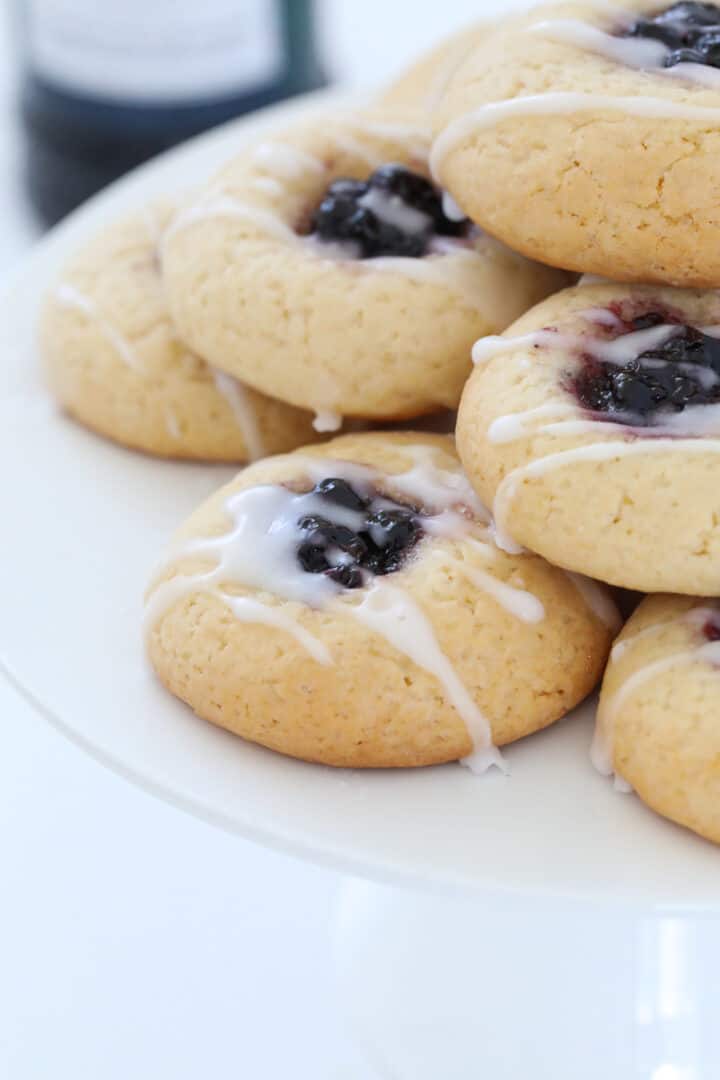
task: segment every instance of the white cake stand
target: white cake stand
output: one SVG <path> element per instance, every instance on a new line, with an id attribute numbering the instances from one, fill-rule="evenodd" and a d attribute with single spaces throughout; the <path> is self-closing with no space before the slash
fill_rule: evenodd
<path id="1" fill-rule="evenodd" d="M 354 773 L 304 765 L 253 747 L 202 722 L 158 687 L 144 662 L 139 627 L 143 587 L 162 546 L 178 522 L 232 470 L 154 461 L 98 440 L 59 415 L 42 389 L 34 340 L 39 297 L 68 254 L 93 228 L 154 193 L 181 189 L 201 179 L 248 137 L 301 111 L 328 107 L 322 96 L 229 125 L 136 172 L 58 228 L 18 270 L 1 292 L 0 460 L 4 461 L 0 574 L 0 662 L 3 674 L 56 727 L 106 765 L 151 792 L 225 829 L 347 872 L 333 930 L 340 985 L 349 1014 L 380 1075 L 410 1080 L 467 1080 L 472 1077 L 546 1077 L 550 1080 L 711 1080 L 720 1075 L 717 972 L 720 955 L 720 855 L 716 849 L 652 816 L 634 797 L 620 796 L 588 764 L 591 709 L 509 750 L 511 778 L 491 774 L 479 780 L 458 766 L 403 773 Z"/>

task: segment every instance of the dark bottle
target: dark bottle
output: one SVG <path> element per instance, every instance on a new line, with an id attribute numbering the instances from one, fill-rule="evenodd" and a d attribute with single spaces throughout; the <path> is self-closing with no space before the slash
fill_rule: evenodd
<path id="1" fill-rule="evenodd" d="M 313 0 L 22 0 L 16 5 L 22 59 L 20 100 L 25 139 L 25 180 L 31 201 L 46 224 L 53 223 L 106 184 L 147 159 L 193 135 L 240 114 L 322 85 L 325 81 L 318 53 Z"/>

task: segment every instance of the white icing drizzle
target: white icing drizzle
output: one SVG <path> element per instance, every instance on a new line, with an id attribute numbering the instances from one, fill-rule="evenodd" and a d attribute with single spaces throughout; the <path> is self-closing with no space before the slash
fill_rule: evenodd
<path id="1" fill-rule="evenodd" d="M 389 122 L 371 122 L 361 121 L 356 118 L 354 124 L 355 130 L 370 137 L 393 141 L 402 143 L 410 156 L 423 161 L 427 159 L 431 136 L 430 127 L 409 125 Z"/>
<path id="2" fill-rule="evenodd" d="M 620 710 L 634 694 L 651 680 L 677 667 L 699 663 L 720 664 L 720 641 L 704 643 L 694 648 L 681 651 L 648 663 L 633 673 L 623 684 L 610 701 L 604 704 L 601 717 L 597 724 L 591 752 L 591 759 L 596 769 L 604 775 L 612 775 L 614 771 L 613 749 L 615 720 Z"/>
<path id="3" fill-rule="evenodd" d="M 603 624 L 612 634 L 617 634 L 621 629 L 623 620 L 619 610 L 613 599 L 609 589 L 592 579 L 580 574 L 569 571 L 565 571 L 566 576 L 584 600 L 588 608 Z"/>
<path id="4" fill-rule="evenodd" d="M 327 240 L 315 234 L 311 234 L 295 238 L 314 257 L 330 262 L 356 262 L 359 267 L 363 264 L 360 260 L 361 251 L 359 245 L 351 241 L 335 241 Z M 365 263 L 371 263 L 374 261 L 369 259 Z"/>
<path id="5" fill-rule="evenodd" d="M 326 170 L 322 161 L 313 155 L 289 143 L 281 141 L 267 141 L 259 144 L 254 151 L 252 157 L 255 162 L 276 176 L 286 179 L 295 179 L 309 172 L 320 175 Z"/>
<path id="6" fill-rule="evenodd" d="M 500 242 L 491 238 L 481 230 L 474 224 L 465 237 L 454 237 L 435 234 L 430 237 L 427 252 L 430 255 L 467 253 L 488 255 L 492 256 L 491 248 L 495 248 L 496 252 L 502 250 L 507 253 L 514 254 L 516 258 L 522 259 L 522 257 L 502 246 Z M 479 247 L 475 247 L 475 242 L 482 242 L 482 253 Z"/>
<path id="7" fill-rule="evenodd" d="M 658 119 L 679 119 L 704 123 L 711 129 L 720 126 L 720 108 L 689 105 L 651 96 L 620 97 L 574 92 L 552 92 L 544 94 L 523 96 L 496 102 L 490 102 L 452 121 L 435 140 L 430 157 L 432 174 L 438 181 L 445 158 L 477 132 L 491 128 L 517 116 L 547 116 L 590 112 L 615 111 L 629 115 Z"/>
<path id="8" fill-rule="evenodd" d="M 704 605 L 691 608 L 680 615 L 658 621 L 632 634 L 625 636 L 614 644 L 611 653 L 611 660 L 617 661 L 640 641 L 649 638 L 671 626 L 682 624 L 698 627 L 702 627 L 709 620 L 718 616 L 718 607 L 709 607 Z"/>
<path id="9" fill-rule="evenodd" d="M 472 351 L 472 360 L 475 365 L 484 364 L 502 355 L 525 349 L 548 348 L 575 350 L 584 346 L 585 338 L 579 334 L 564 334 L 554 330 L 543 329 L 526 334 L 513 337 L 507 337 L 500 335 L 489 335 L 478 340 L 474 345 Z"/>
<path id="10" fill-rule="evenodd" d="M 250 461 L 254 461 L 266 455 L 266 449 L 257 422 L 255 411 L 250 402 L 245 387 L 231 376 L 207 366 L 216 388 L 230 406 L 237 424 L 243 435 Z M 143 366 L 131 345 L 121 333 L 99 314 L 95 304 L 72 286 L 65 284 L 57 288 L 55 295 L 58 302 L 81 312 L 92 321 L 128 367 L 140 374 L 144 374 Z M 179 442 L 182 438 L 182 433 L 176 414 L 169 406 L 165 411 L 165 422 L 168 433 Z"/>
<path id="11" fill-rule="evenodd" d="M 382 158 L 379 149 L 370 147 L 351 135 L 338 133 L 334 137 L 334 141 L 337 147 L 352 157 L 364 162 L 372 171 L 382 163 Z"/>
<path id="12" fill-rule="evenodd" d="M 614 420 L 591 419 L 576 405 L 568 401 L 556 401 L 513 414 L 504 415 L 495 419 L 488 428 L 487 438 L 493 444 L 506 443 L 537 435 L 566 436 L 625 433 L 654 438 L 665 436 L 697 438 L 720 434 L 720 404 L 688 405 L 682 412 L 660 412 L 651 424 L 644 424 L 641 418 L 630 413 L 616 414 Z M 659 349 L 683 331 L 683 326 L 675 324 L 661 325 L 620 335 L 613 339 L 598 338 L 591 333 L 569 333 L 545 329 L 515 337 L 489 336 L 478 341 L 472 350 L 474 363 L 486 363 L 499 356 L 532 349 L 564 350 L 590 356 L 604 363 L 623 366 L 645 352 Z M 716 386 L 720 380 L 716 372 L 699 364 L 646 357 L 643 361 L 644 367 L 660 369 L 670 364 L 677 370 L 689 374 L 706 389 Z M 589 325 L 613 327 L 622 323 L 612 311 L 600 308 L 591 308 L 575 314 L 587 321 Z M 700 328 L 710 336 L 718 336 L 720 328 L 713 326 Z"/>
<path id="13" fill-rule="evenodd" d="M 720 440 L 683 441 L 680 446 L 677 441 L 660 437 L 655 439 L 595 443 L 557 452 L 537 459 L 510 472 L 502 481 L 496 491 L 493 512 L 499 544 L 514 543 L 506 531 L 505 526 L 512 502 L 522 481 L 527 478 L 537 477 L 581 461 L 605 461 L 628 456 L 676 451 L 680 449 L 686 453 L 720 453 Z M 513 547 L 503 549 L 513 551 Z"/>
<path id="14" fill-rule="evenodd" d="M 448 699 L 466 725 L 474 746 L 473 753 L 462 761 L 474 772 L 482 773 L 494 765 L 504 770 L 503 758 L 497 748 L 493 745 L 490 726 L 448 659 L 439 646 L 430 622 L 418 606 L 404 591 L 377 579 L 358 604 L 343 605 L 357 619 L 373 631 L 383 636 L 390 644 L 420 667 L 435 676 L 443 687 Z"/>
<path id="15" fill-rule="evenodd" d="M 538 421 L 577 414 L 577 409 L 573 404 L 550 403 L 517 413 L 502 415 L 494 420 L 490 425 L 487 431 L 488 441 L 493 444 L 504 444 L 519 440 L 539 431 L 546 431 L 550 425 L 542 423 L 538 429 L 537 425 Z"/>
<path id="16" fill-rule="evenodd" d="M 591 434 L 616 436 L 623 433 L 640 438 L 659 438 L 668 437 L 694 439 L 720 436 L 720 404 L 687 406 L 682 412 L 663 414 L 662 422 L 643 426 L 633 414 L 615 414 L 620 418 L 617 422 L 594 419 L 562 419 L 565 416 L 578 416 L 578 407 L 559 403 L 529 409 L 524 412 L 498 417 L 488 428 L 487 436 L 490 443 L 499 444 L 542 435 L 554 437 L 571 437 Z M 548 423 L 536 422 L 554 415 L 562 418 Z"/>
<path id="17" fill-rule="evenodd" d="M 376 188 L 371 188 L 360 198 L 359 203 L 370 210 L 384 223 L 397 228 L 411 235 L 424 233 L 431 219 L 428 215 L 406 204 L 399 196 L 382 191 Z"/>
<path id="18" fill-rule="evenodd" d="M 526 549 L 513 538 L 505 528 L 494 519 L 490 528 L 494 543 L 499 549 L 507 554 L 514 555 L 520 555 L 526 553 Z"/>
<path id="19" fill-rule="evenodd" d="M 236 618 L 244 622 L 261 624 L 282 630 L 295 638 L 314 660 L 325 666 L 331 666 L 333 662 L 330 652 L 322 642 L 307 630 L 295 619 L 276 606 L 271 606 L 250 598 L 224 595 L 223 599 Z"/>
<path id="20" fill-rule="evenodd" d="M 281 197 L 285 195 L 286 190 L 283 184 L 274 177 L 264 175 L 256 177 L 252 181 L 252 187 L 274 197 Z"/>
<path id="21" fill-rule="evenodd" d="M 637 358 L 641 353 L 664 347 L 670 340 L 682 333 L 683 327 L 679 325 L 663 324 L 656 326 L 627 333 L 607 341 L 591 337 L 585 338 L 583 347 L 585 352 L 605 363 L 622 366 Z M 668 361 L 658 361 L 664 365 Z"/>
<path id="22" fill-rule="evenodd" d="M 280 140 L 274 140 L 258 144 L 252 155 L 254 163 L 271 174 L 256 177 L 252 181 L 252 187 L 271 195 L 275 198 L 283 198 L 286 193 L 286 183 L 310 173 L 318 177 L 325 172 L 325 165 L 319 158 L 315 158 L 313 154 Z"/>
<path id="23" fill-rule="evenodd" d="M 328 410 L 318 410 L 313 421 L 313 428 L 319 433 L 328 433 L 335 432 L 341 429 L 343 424 L 343 416 L 339 413 Z"/>
<path id="24" fill-rule="evenodd" d="M 418 283 L 443 287 L 452 291 L 470 307 L 479 311 L 485 311 L 488 307 L 488 298 L 478 281 L 477 270 L 488 254 L 488 247 L 481 251 L 469 246 L 465 241 L 449 237 L 432 237 L 426 256 L 418 258 L 399 256 L 377 256 L 360 260 L 358 246 L 350 242 L 336 242 L 321 240 L 312 235 L 299 238 L 302 244 L 317 257 L 342 262 L 352 262 L 358 272 L 375 272 L 399 274 Z M 485 238 L 487 243 L 499 246 L 498 242 Z"/>
<path id="25" fill-rule="evenodd" d="M 544 606 L 538 597 L 521 587 L 511 586 L 495 575 L 469 563 L 467 559 L 457 558 L 445 552 L 431 552 L 425 558 L 435 558 L 438 563 L 443 563 L 462 575 L 478 589 L 486 593 L 510 614 L 521 621 L 532 624 L 543 621 L 546 614 Z M 498 550 L 496 545 L 469 539 L 465 541 L 471 549 L 486 558 L 498 557 Z"/>
<path id="26" fill-rule="evenodd" d="M 624 654 L 629 650 L 634 647 L 637 642 L 654 636 L 669 626 L 675 624 L 677 620 L 673 618 L 660 621 L 644 628 L 644 629 L 615 642 L 611 650 L 610 659 L 614 662 L 619 661 Z"/>
<path id="27" fill-rule="evenodd" d="M 165 420 L 166 428 L 171 437 L 178 441 L 182 439 L 182 433 L 177 416 L 172 408 L 168 407 L 165 411 Z"/>
<path id="28" fill-rule="evenodd" d="M 431 624 L 416 603 L 401 588 L 374 577 L 361 593 L 343 595 L 327 576 L 307 574 L 297 564 L 296 549 L 305 536 L 297 523 L 301 516 L 327 514 L 327 503 L 320 496 L 302 495 L 282 486 L 265 485 L 236 491 L 226 499 L 225 510 L 231 522 L 230 530 L 220 536 L 188 541 L 169 554 L 172 563 L 185 558 L 215 561 L 211 569 L 190 575 L 179 575 L 159 584 L 150 594 L 144 619 L 147 633 L 177 601 L 198 591 L 215 595 L 245 620 L 263 622 L 289 631 L 318 662 L 331 662 L 324 645 L 277 606 L 227 592 L 230 587 L 251 589 L 315 608 L 334 608 L 359 620 L 440 681 L 448 699 L 465 722 L 475 747 L 465 764 L 479 772 L 494 764 L 502 767 L 502 757 L 492 743 L 491 728 L 437 642 Z M 471 537 L 479 522 L 488 526 L 489 516 L 460 470 L 440 467 L 434 447 L 411 445 L 401 448 L 413 461 L 408 471 L 382 477 L 387 490 L 407 497 L 427 514 L 422 523 L 429 536 L 463 537 L 482 555 L 492 550 L 488 544 Z M 541 602 L 526 590 L 515 588 L 462 561 L 462 572 L 519 619 L 535 623 L 545 615 Z M 360 490 L 376 487 L 377 475 L 373 470 L 352 463 L 305 457 L 303 465 L 310 483 L 331 475 L 343 477 Z M 333 519 L 355 530 L 362 525 L 363 513 L 333 505 Z M 338 550 L 337 565 L 346 557 Z"/>
<path id="29" fill-rule="evenodd" d="M 248 461 L 255 461 L 265 456 L 267 451 L 258 423 L 255 409 L 250 400 L 247 389 L 243 384 L 232 376 L 215 368 L 209 367 L 210 372 L 217 390 L 229 405 L 237 425 L 242 434 L 248 455 Z"/>
<path id="30" fill-rule="evenodd" d="M 284 631 L 296 639 L 312 658 L 322 665 L 331 665 L 333 661 L 325 645 L 293 618 L 278 607 L 269 605 L 247 597 L 234 596 L 223 591 L 218 586 L 219 575 L 214 571 L 207 574 L 190 576 L 180 575 L 158 585 L 147 600 L 143 620 L 144 633 L 147 638 L 156 624 L 177 602 L 197 593 L 213 595 L 227 606 L 239 620 L 267 625 Z"/>
<path id="31" fill-rule="evenodd" d="M 611 340 L 595 337 L 588 333 L 565 333 L 555 330 L 543 329 L 516 337 L 490 336 L 481 339 L 473 346 L 472 359 L 475 364 L 487 363 L 496 357 L 525 349 L 558 349 L 581 352 L 605 363 L 621 366 L 637 358 L 641 353 L 660 348 L 682 332 L 683 326 L 675 324 L 663 324 L 656 326 L 623 334 Z M 577 315 L 586 319 L 589 323 L 601 321 L 595 308 Z M 604 320 L 605 325 L 611 326 L 617 323 L 616 316 L 608 312 L 613 321 Z M 700 365 L 689 365 L 694 369 L 702 370 Z M 665 364 L 669 362 L 660 360 L 655 364 Z"/>
<path id="32" fill-rule="evenodd" d="M 587 50 L 629 67 L 694 82 L 713 89 L 720 89 L 720 70 L 699 63 L 687 62 L 667 68 L 663 66 L 665 59 L 671 51 L 670 47 L 656 40 L 639 37 L 617 37 L 580 20 L 560 19 L 541 22 L 528 28 L 529 33 L 536 33 L 556 42 L 565 43 Z"/>
<path id="33" fill-rule="evenodd" d="M 720 437 L 720 404 L 688 405 L 682 412 L 663 414 L 662 423 L 646 427 L 639 430 L 654 436 L 674 436 L 678 438 L 703 438 L 716 436 Z"/>
<path id="34" fill-rule="evenodd" d="M 436 453 L 433 447 L 420 445 L 403 446 L 403 451 L 413 459 L 413 466 L 405 472 L 389 476 L 385 479 L 392 490 L 413 500 L 420 499 L 423 508 L 443 511 L 437 516 L 442 523 L 441 528 L 445 528 L 444 515 L 452 514 L 451 526 L 453 531 L 460 534 L 470 531 L 472 524 L 456 510 L 460 506 L 470 510 L 475 520 L 487 525 L 491 523 L 491 515 L 471 486 L 464 472 L 459 469 L 447 470 L 438 466 Z M 425 522 L 426 531 L 432 532 L 434 526 L 432 519 Z"/>
<path id="35" fill-rule="evenodd" d="M 478 568 L 463 564 L 461 568 L 463 573 L 470 582 L 496 600 L 498 604 L 521 621 L 531 624 L 539 623 L 544 620 L 546 612 L 544 606 L 538 597 L 526 590 L 508 585 L 495 576 Z"/>
<path id="36" fill-rule="evenodd" d="M 647 428 L 633 428 L 629 423 L 621 425 L 610 421 L 602 421 L 594 419 L 569 419 L 539 425 L 524 433 L 531 437 L 539 434 L 557 437 L 572 437 L 576 436 L 605 434 L 613 436 L 624 430 L 631 434 L 642 434 L 651 431 L 653 436 L 667 434 L 666 430 L 659 427 Z M 510 416 L 499 419 L 521 421 L 521 413 L 514 417 Z M 505 441 L 511 441 L 507 436 L 507 429 Z"/>
<path id="37" fill-rule="evenodd" d="M 683 80 L 690 81 L 716 91 L 720 88 L 720 70 L 711 66 L 691 62 L 677 63 L 669 68 L 662 69 L 662 74 L 668 77 Z"/>
<path id="38" fill-rule="evenodd" d="M 98 330 L 111 346 L 121 360 L 131 369 L 138 372 L 142 372 L 142 364 L 134 351 L 128 342 L 118 330 L 106 319 L 102 316 L 94 303 L 86 296 L 70 284 L 60 284 L 55 291 L 55 299 L 60 305 L 80 312 L 95 324 Z"/>
<path id="39" fill-rule="evenodd" d="M 387 122 L 366 122 L 357 117 L 350 117 L 351 125 L 355 133 L 378 139 L 397 141 L 408 145 L 417 140 L 418 144 L 413 148 L 411 144 L 408 149 L 418 157 L 426 157 L 431 133 L 429 127 L 418 126 Z M 386 162 L 386 156 L 380 148 L 370 147 L 352 135 L 342 132 L 333 132 L 333 141 L 348 152 L 374 166 Z"/>
<path id="40" fill-rule="evenodd" d="M 639 69 L 656 69 L 663 71 L 662 63 L 671 50 L 660 41 L 639 37 L 620 37 L 609 34 L 599 28 L 578 20 L 570 19 L 546 20 L 528 27 L 528 33 L 537 34 L 555 42 L 569 44 L 601 55 L 620 64 Z"/>
<path id="41" fill-rule="evenodd" d="M 327 513 L 327 503 L 319 497 L 301 495 L 283 486 L 268 484 L 243 489 L 230 495 L 223 506 L 233 528 L 222 535 L 188 542 L 173 553 L 175 561 L 181 557 L 217 559 L 217 565 L 211 573 L 200 575 L 200 580 L 207 585 L 223 586 L 228 584 L 254 589 L 313 607 L 318 607 L 335 596 L 337 590 L 333 583 L 322 575 L 314 575 L 303 573 L 296 562 L 295 553 L 304 536 L 296 522 L 303 515 Z M 339 524 L 358 529 L 363 519 L 359 512 L 333 506 L 334 516 Z M 367 483 L 368 470 L 352 467 L 353 479 L 359 476 Z"/>
<path id="42" fill-rule="evenodd" d="M 599 307 L 592 307 L 584 310 L 583 315 L 585 319 L 597 325 L 606 326 L 612 328 L 622 328 L 622 322 L 621 318 L 607 308 Z M 608 284 L 607 279 L 596 278 L 593 282 L 588 281 L 584 284 L 597 283 L 601 283 Z M 579 284 L 583 284 L 582 280 Z"/>
<path id="43" fill-rule="evenodd" d="M 214 196 L 185 208 L 177 214 L 163 236 L 163 247 L 174 236 L 200 221 L 216 218 L 226 218 L 246 221 L 262 231 L 283 241 L 296 240 L 296 234 L 282 219 L 280 215 L 267 209 L 234 199 L 228 196 Z"/>
<path id="44" fill-rule="evenodd" d="M 442 196 L 442 209 L 445 216 L 448 220 L 455 222 L 461 222 L 467 219 L 464 212 L 453 197 L 448 191 L 443 191 Z"/>

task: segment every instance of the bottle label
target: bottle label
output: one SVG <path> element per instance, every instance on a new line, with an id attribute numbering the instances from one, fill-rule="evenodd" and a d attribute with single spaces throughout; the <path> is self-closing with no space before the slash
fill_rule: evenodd
<path id="1" fill-rule="evenodd" d="M 73 92 L 112 100 L 166 104 L 194 102 L 247 92 L 267 86 L 281 75 L 285 63 L 283 33 L 276 0 L 125 0 L 109 3 L 92 0 L 28 0 L 26 11 L 30 63 L 37 76 Z"/>

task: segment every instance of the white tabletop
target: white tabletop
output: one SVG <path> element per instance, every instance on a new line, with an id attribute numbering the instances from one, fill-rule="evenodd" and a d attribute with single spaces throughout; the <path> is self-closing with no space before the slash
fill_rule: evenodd
<path id="1" fill-rule="evenodd" d="M 55 733 L 6 686 L 0 684 L 0 719 L 4 743 L 0 761 L 0 848 L 3 863 L 0 936 L 0 1076 L 12 1080 L 220 1080 L 241 1076 L 253 1080 L 368 1080 L 369 1074 L 345 1033 L 334 1002 L 327 932 L 329 912 L 338 882 L 336 876 L 226 836 L 154 800 L 102 769 Z M 500 4 L 450 0 L 441 5 L 432 0 L 363 0 L 363 4 L 324 0 L 325 35 L 337 73 L 353 84 L 371 84 L 396 71 L 408 57 L 440 35 Z M 6 33 L 0 36 L 0 269 L 14 262 L 38 234 L 22 202 L 17 168 L 18 140 L 11 104 Z"/>

